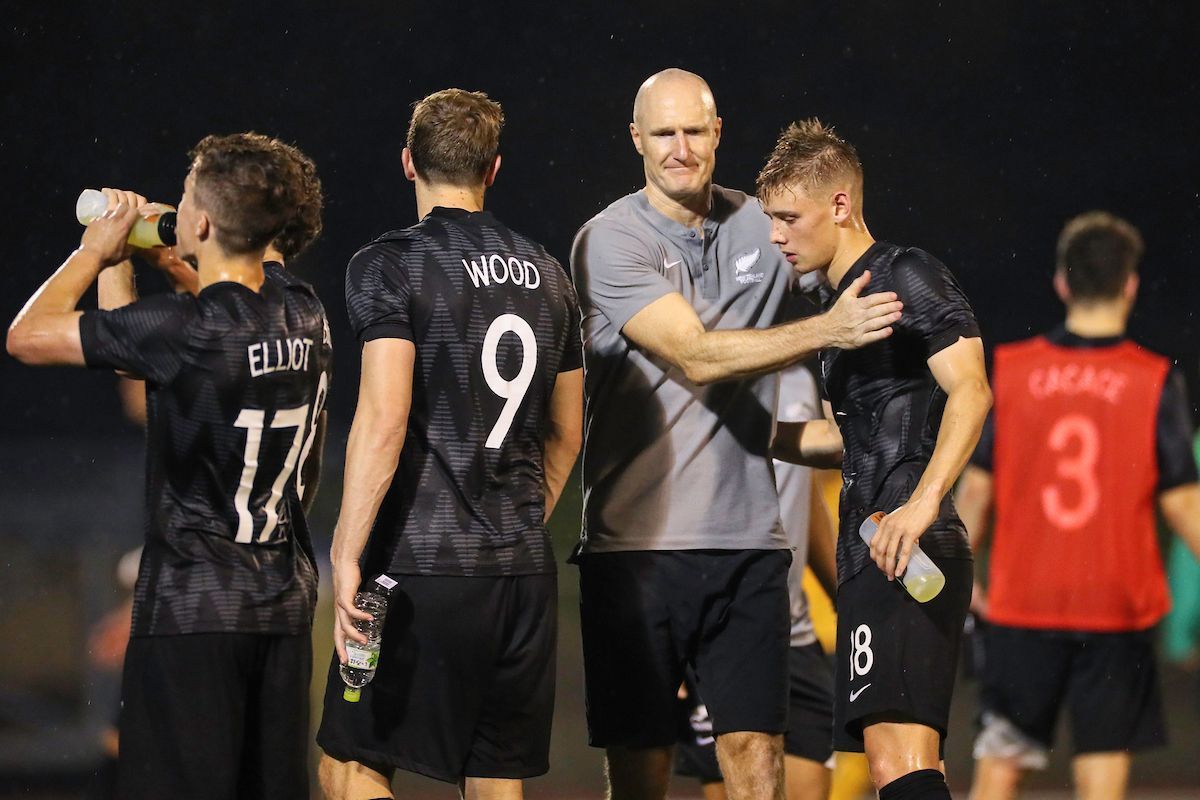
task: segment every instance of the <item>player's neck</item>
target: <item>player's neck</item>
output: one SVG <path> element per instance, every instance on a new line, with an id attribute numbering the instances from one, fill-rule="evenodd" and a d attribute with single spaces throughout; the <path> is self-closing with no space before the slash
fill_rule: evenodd
<path id="1" fill-rule="evenodd" d="M 218 282 L 234 282 L 258 292 L 264 281 L 263 262 L 263 254 L 257 252 L 238 256 L 220 256 L 203 259 L 199 263 L 198 270 L 200 290 Z"/>
<path id="2" fill-rule="evenodd" d="M 668 196 L 649 180 L 644 189 L 647 199 L 652 207 L 668 218 L 682 225 L 702 232 L 704 221 L 711 210 L 712 203 L 711 184 L 707 185 L 701 193 L 682 200 L 677 200 Z"/>
<path id="3" fill-rule="evenodd" d="M 833 259 L 826 271 L 829 283 L 834 288 L 838 287 L 842 279 L 850 269 L 872 245 L 875 241 L 863 223 L 853 227 L 841 228 L 838 246 Z"/>
<path id="4" fill-rule="evenodd" d="M 485 189 L 482 185 L 477 187 L 465 187 L 442 184 L 433 184 L 418 180 L 415 182 L 418 218 L 422 219 L 430 213 L 434 207 L 456 208 L 468 211 L 481 211 L 484 206 Z"/>
<path id="5" fill-rule="evenodd" d="M 1068 332 L 1086 338 L 1104 338 L 1124 335 L 1126 330 L 1129 308 L 1125 302 L 1118 300 L 1109 302 L 1075 303 L 1068 307 L 1065 325 Z"/>

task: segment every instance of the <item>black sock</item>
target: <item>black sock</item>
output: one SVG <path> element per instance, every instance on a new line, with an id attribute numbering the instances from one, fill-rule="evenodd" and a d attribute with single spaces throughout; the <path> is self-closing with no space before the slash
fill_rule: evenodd
<path id="1" fill-rule="evenodd" d="M 951 797 L 943 773 L 934 769 L 926 769 L 909 773 L 889 783 L 879 790 L 879 800 L 950 800 Z"/>

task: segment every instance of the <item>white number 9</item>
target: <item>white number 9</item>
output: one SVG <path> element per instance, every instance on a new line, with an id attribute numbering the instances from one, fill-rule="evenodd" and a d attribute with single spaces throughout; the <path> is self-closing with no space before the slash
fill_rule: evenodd
<path id="1" fill-rule="evenodd" d="M 486 332 L 481 356 L 482 368 L 488 386 L 496 395 L 507 400 L 485 443 L 487 449 L 498 449 L 511 426 L 517 411 L 532 381 L 537 365 L 537 342 L 531 326 L 520 317 L 512 314 L 505 314 L 496 318 Z M 497 348 L 504 333 L 514 333 L 520 338 L 522 346 L 522 362 L 518 374 L 511 380 L 506 380 L 500 375 L 497 362 Z"/>

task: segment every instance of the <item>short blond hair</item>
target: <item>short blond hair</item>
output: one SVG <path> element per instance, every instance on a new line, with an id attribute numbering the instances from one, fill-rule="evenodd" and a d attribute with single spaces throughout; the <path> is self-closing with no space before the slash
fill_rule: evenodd
<path id="1" fill-rule="evenodd" d="M 821 188 L 840 178 L 848 178 L 855 189 L 861 191 L 863 173 L 861 163 L 854 147 L 836 134 L 833 128 L 825 126 L 815 117 L 791 123 L 781 134 L 769 158 L 757 178 L 757 193 L 761 197 L 773 194 L 786 187 L 798 185 L 808 192 Z"/>

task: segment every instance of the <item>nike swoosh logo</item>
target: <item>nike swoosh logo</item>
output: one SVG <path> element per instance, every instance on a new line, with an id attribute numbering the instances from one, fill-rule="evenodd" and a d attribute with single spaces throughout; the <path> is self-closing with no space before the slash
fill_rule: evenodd
<path id="1" fill-rule="evenodd" d="M 850 692 L 849 698 L 849 702 L 854 702 L 861 694 L 863 692 L 873 684 L 869 683 L 865 685 L 854 691 Z"/>
<path id="2" fill-rule="evenodd" d="M 670 262 L 664 259 L 663 265 L 665 270 L 666 269 L 668 270 L 680 264 L 682 260 L 678 260 Z"/>

